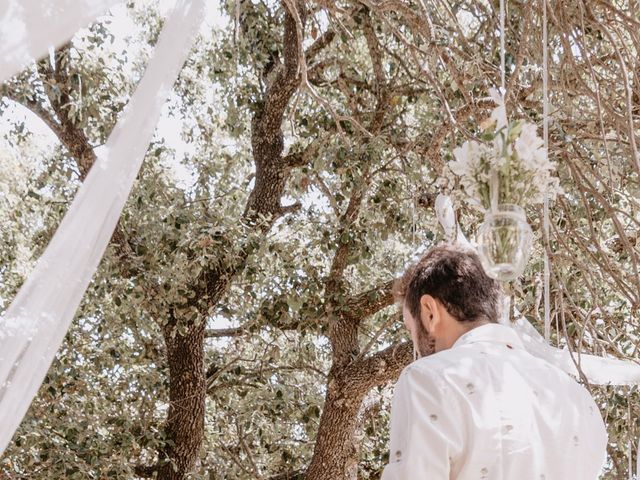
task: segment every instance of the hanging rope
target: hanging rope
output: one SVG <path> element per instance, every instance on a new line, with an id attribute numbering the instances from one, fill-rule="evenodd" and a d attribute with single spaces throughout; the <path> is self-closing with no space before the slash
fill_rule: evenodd
<path id="1" fill-rule="evenodd" d="M 502 102 L 504 103 L 506 98 L 506 74 L 505 51 L 505 0 L 500 0 L 500 11 L 499 15 L 500 21 L 500 80 L 501 84 L 499 93 L 502 98 Z M 495 168 L 492 167 L 490 173 L 489 187 L 490 193 L 490 208 L 492 212 L 497 212 L 499 201 L 499 182 L 498 173 Z"/>
<path id="2" fill-rule="evenodd" d="M 500 0 L 500 50 L 501 72 L 501 94 L 505 97 L 506 89 L 506 78 L 505 47 L 505 0 Z"/>
<path id="3" fill-rule="evenodd" d="M 630 401 L 628 400 L 627 407 L 627 421 L 628 421 L 630 437 L 628 441 L 628 480 L 634 480 L 633 467 L 633 443 L 631 439 L 633 432 L 632 422 L 631 405 Z M 627 399 L 629 399 L 631 394 L 631 390 L 630 387 L 627 387 Z"/>
<path id="4" fill-rule="evenodd" d="M 546 341 L 550 342 L 550 328 L 551 324 L 550 315 L 550 266 L 548 250 L 550 248 L 549 235 L 549 203 L 548 194 L 546 191 L 544 195 L 543 213 L 544 257 L 544 276 L 543 280 L 544 296 L 544 336 Z M 549 156 L 549 111 L 548 88 L 548 33 L 547 4 L 546 0 L 542 0 L 543 8 L 543 138 L 545 150 Z"/>

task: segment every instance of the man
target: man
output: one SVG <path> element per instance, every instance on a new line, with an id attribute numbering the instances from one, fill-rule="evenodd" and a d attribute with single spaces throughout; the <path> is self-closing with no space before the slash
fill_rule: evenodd
<path id="1" fill-rule="evenodd" d="M 414 362 L 403 371 L 396 385 L 392 408 L 390 458 L 381 480 L 590 480 L 597 479 L 605 458 L 607 435 L 599 410 L 588 392 L 566 373 L 527 352 L 515 332 L 509 327 L 497 323 L 501 292 L 498 284 L 486 275 L 475 252 L 444 244 L 433 248 L 413 267 L 409 269 L 397 286 L 395 294 L 403 309 L 404 319 L 419 354 L 427 353 L 435 340 L 435 353 Z"/>

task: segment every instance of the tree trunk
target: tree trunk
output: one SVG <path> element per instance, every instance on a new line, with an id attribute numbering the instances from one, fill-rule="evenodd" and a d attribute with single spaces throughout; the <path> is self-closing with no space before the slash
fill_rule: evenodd
<path id="1" fill-rule="evenodd" d="M 158 466 L 158 480 L 182 480 L 193 468 L 198 458 L 204 435 L 205 397 L 206 387 L 204 361 L 204 325 L 198 326 L 191 325 L 185 334 L 179 333 L 174 322 L 163 329 L 168 359 L 170 383 L 169 398 L 170 402 L 165 430 L 168 443 L 161 453 Z"/>
<path id="2" fill-rule="evenodd" d="M 341 378 L 343 375 L 337 374 L 335 378 L 329 381 L 329 387 L 326 396 L 313 457 L 305 476 L 305 480 L 355 480 L 357 476 L 357 469 L 359 458 L 358 446 L 355 442 L 355 435 L 358 424 L 358 413 L 364 397 L 359 386 L 349 382 L 347 378 Z"/>
<path id="3" fill-rule="evenodd" d="M 360 443 L 356 435 L 359 424 L 359 414 L 365 395 L 375 386 L 384 384 L 396 378 L 404 367 L 410 363 L 412 356 L 412 345 L 408 342 L 392 345 L 368 357 L 346 363 L 339 369 L 335 367 L 330 372 L 327 392 L 312 460 L 304 476 L 304 480 L 356 480 L 360 453 L 359 449 Z"/>

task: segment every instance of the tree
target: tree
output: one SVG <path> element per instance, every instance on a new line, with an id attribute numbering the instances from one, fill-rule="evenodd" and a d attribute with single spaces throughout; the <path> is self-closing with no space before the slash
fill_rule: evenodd
<path id="1" fill-rule="evenodd" d="M 8 478 L 303 478 L 307 479 L 376 478 L 385 462 L 390 382 L 412 358 L 389 293 L 391 283 L 414 253 L 440 240 L 431 206 L 452 148 L 473 134 L 492 106 L 485 93 L 498 79 L 497 5 L 480 2 L 259 2 L 242 1 L 222 5 L 222 28 L 203 35 L 180 75 L 167 115 L 181 129 L 179 140 L 160 129 L 103 261 L 63 347 L 1 467 Z M 576 2 L 561 8 L 550 5 L 552 127 L 551 149 L 565 193 L 553 207 L 550 240 L 539 239 L 531 266 L 512 290 L 517 307 L 539 324 L 542 245 L 550 251 L 553 268 L 554 339 L 572 348 L 637 359 L 638 163 L 634 136 L 639 120 L 635 20 L 618 4 Z M 8 120 L 12 168 L 2 172 L 3 221 L 0 284 L 3 299 L 10 300 L 54 230 L 78 184 L 94 160 L 93 147 L 103 143 L 133 87 L 163 21 L 156 7 L 129 6 L 82 32 L 56 52 L 54 66 L 47 58 L 3 86 L 4 109 L 19 103 L 40 117 L 55 135 L 55 148 L 43 150 L 32 121 Z M 508 108 L 515 115 L 541 120 L 540 6 L 510 2 L 507 38 Z M 592 388 L 607 417 L 610 436 L 610 479 L 627 475 L 626 445 L 636 430 L 637 389 Z M 140 25 L 129 42 L 117 38 L 118 24 L 128 17 Z M 469 234 L 482 218 L 461 204 L 460 221 Z M 537 235 L 541 235 L 541 211 L 528 212 Z"/>

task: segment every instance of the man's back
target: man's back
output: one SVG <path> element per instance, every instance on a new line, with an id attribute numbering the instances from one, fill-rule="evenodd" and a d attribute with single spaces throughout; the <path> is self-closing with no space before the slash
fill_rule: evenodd
<path id="1" fill-rule="evenodd" d="M 404 370 L 396 386 L 392 415 L 390 462 L 383 475 L 383 480 L 409 479 L 414 480 L 482 479 L 501 480 L 591 480 L 597 478 L 605 458 L 607 436 L 600 413 L 588 392 L 562 371 L 527 353 L 515 333 L 509 328 L 495 323 L 473 329 L 458 339 L 452 348 L 415 362 Z"/>

